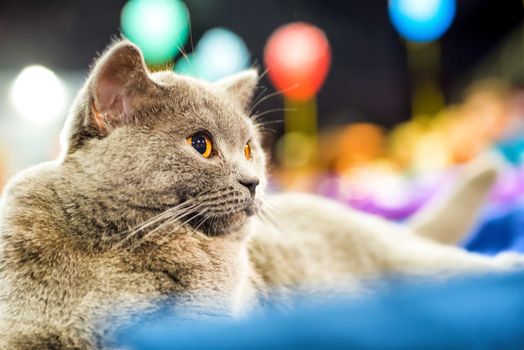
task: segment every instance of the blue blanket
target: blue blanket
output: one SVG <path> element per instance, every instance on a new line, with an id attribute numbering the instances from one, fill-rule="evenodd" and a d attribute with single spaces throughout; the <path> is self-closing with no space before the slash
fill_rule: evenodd
<path id="1" fill-rule="evenodd" d="M 400 282 L 393 288 L 387 288 L 381 292 L 361 299 L 338 298 L 312 303 L 307 299 L 298 299 L 295 309 L 284 311 L 269 307 L 244 321 L 219 320 L 203 322 L 178 320 L 166 311 L 143 320 L 121 332 L 118 343 L 134 349 L 339 349 L 353 348 L 358 349 L 524 349 L 524 272 L 510 274 L 463 280 L 454 280 L 441 284 Z"/>
<path id="2" fill-rule="evenodd" d="M 492 255 L 504 251 L 514 251 L 524 253 L 524 204 L 518 202 L 514 203 L 493 205 L 487 209 L 483 218 L 476 228 L 466 239 L 463 243 L 464 248 L 468 250 L 488 255 Z"/>
<path id="3" fill-rule="evenodd" d="M 270 306 L 242 321 L 218 319 L 210 321 L 186 321 L 178 319 L 167 311 L 141 318 L 132 326 L 121 331 L 117 343 L 135 349 L 346 349 L 443 349 L 524 349 L 524 271 L 515 273 L 488 277 L 454 280 L 438 284 L 419 281 L 392 281 L 381 291 L 361 299 L 333 298 L 313 303 L 310 299 L 297 297 L 296 307 L 286 312 Z M 519 202 L 494 205 L 487 209 L 483 219 L 463 244 L 466 249 L 488 255 L 492 255 L 502 251 L 515 251 L 524 252 L 524 205 Z"/>

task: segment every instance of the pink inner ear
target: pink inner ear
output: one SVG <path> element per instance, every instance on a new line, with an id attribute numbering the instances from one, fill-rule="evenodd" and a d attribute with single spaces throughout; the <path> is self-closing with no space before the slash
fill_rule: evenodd
<path id="1" fill-rule="evenodd" d="M 115 126 L 129 121 L 134 103 L 133 99 L 137 98 L 137 95 L 148 87 L 148 81 L 147 70 L 145 66 L 140 52 L 137 47 L 125 41 L 116 45 L 107 53 L 101 58 L 94 70 L 92 95 L 97 119 L 95 122 L 97 126 L 102 125 L 101 130 L 108 126 Z M 140 91 L 137 87 L 141 87 Z"/>
<path id="2" fill-rule="evenodd" d="M 101 76 L 96 84 L 95 93 L 95 98 L 97 111 L 103 115 L 108 116 L 112 119 L 122 117 L 125 112 L 124 104 L 125 88 L 117 82 L 106 77 Z"/>

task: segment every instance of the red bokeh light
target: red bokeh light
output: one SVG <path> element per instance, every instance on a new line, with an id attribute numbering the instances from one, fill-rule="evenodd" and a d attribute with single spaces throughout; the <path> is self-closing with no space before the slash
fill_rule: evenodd
<path id="1" fill-rule="evenodd" d="M 268 69 L 268 75 L 277 89 L 283 92 L 287 98 L 300 101 L 309 99 L 316 94 L 324 82 L 330 67 L 331 59 L 331 53 L 329 43 L 323 31 L 316 27 L 306 23 L 299 22 L 286 25 L 276 30 L 270 37 L 265 47 L 264 58 L 265 64 Z"/>

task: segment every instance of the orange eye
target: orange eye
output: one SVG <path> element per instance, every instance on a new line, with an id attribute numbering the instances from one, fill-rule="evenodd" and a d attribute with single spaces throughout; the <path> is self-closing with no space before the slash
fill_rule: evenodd
<path id="1" fill-rule="evenodd" d="M 249 143 L 247 143 L 244 148 L 244 154 L 246 159 L 249 160 L 252 158 L 252 153 L 251 148 Z"/>
<path id="2" fill-rule="evenodd" d="M 212 155 L 213 147 L 211 140 L 204 132 L 199 132 L 191 136 L 186 139 L 189 144 L 198 152 L 204 157 L 208 158 Z"/>

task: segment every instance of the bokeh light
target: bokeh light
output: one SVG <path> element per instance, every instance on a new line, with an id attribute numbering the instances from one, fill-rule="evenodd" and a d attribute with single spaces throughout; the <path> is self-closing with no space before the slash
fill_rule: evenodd
<path id="1" fill-rule="evenodd" d="M 456 12 L 456 5 L 455 0 L 389 0 L 389 14 L 392 22 L 399 34 L 409 41 L 420 42 L 429 42 L 437 39 L 445 33 L 452 23 Z"/>
<path id="2" fill-rule="evenodd" d="M 196 54 L 194 53 L 189 53 L 178 59 L 174 68 L 177 73 L 190 76 L 197 77 L 199 76 L 199 73 L 196 58 Z"/>
<path id="3" fill-rule="evenodd" d="M 66 90 L 64 85 L 54 72 L 40 65 L 33 65 L 25 68 L 21 71 L 12 84 L 10 91 L 10 98 L 13 105 L 17 111 L 24 117 L 32 121 L 39 123 L 43 123 L 48 122 L 61 116 L 65 109 L 66 95 Z"/>
<path id="4" fill-rule="evenodd" d="M 237 35 L 228 29 L 222 28 L 215 28 L 206 32 L 202 37 L 196 47 L 199 70 L 200 76 L 205 79 L 213 81 L 217 80 L 240 71 L 248 66 L 249 60 L 249 52 L 243 40 Z"/>
<path id="5" fill-rule="evenodd" d="M 281 137 L 276 146 L 277 152 L 277 157 L 282 163 L 286 162 L 288 167 L 293 168 L 299 168 L 308 164 L 311 160 L 315 151 L 314 148 L 315 146 L 313 141 L 310 137 L 299 132 L 288 132 Z"/>
<path id="6" fill-rule="evenodd" d="M 328 73 L 331 61 L 331 53 L 329 44 L 325 34 L 318 27 L 305 23 L 300 22 L 289 24 L 279 28 L 270 36 L 264 51 L 264 61 L 268 71 L 268 75 L 277 89 L 283 92 L 285 96 L 291 99 L 300 101 L 307 100 L 314 96 L 322 86 Z"/>
<path id="7" fill-rule="evenodd" d="M 151 64 L 162 64 L 174 58 L 187 41 L 189 33 L 189 21 L 188 10 L 184 3 L 178 0 L 130 0 L 123 8 L 121 14 L 121 28 L 124 35 L 141 48 L 143 52 L 145 60 Z"/>
<path id="8" fill-rule="evenodd" d="M 335 144 L 338 151 L 339 157 L 335 168 L 337 172 L 342 173 L 352 166 L 367 163 L 379 157 L 383 151 L 384 143 L 384 130 L 378 126 L 368 123 L 357 123 L 348 126 L 341 131 L 340 139 Z"/>
<path id="9" fill-rule="evenodd" d="M 302 8 L 296 19 L 328 24 L 321 28 L 300 21 L 282 26 L 282 16 L 277 16 L 278 6 L 272 6 L 276 18 L 259 18 L 274 32 L 268 37 L 263 59 L 270 79 L 279 92 L 256 92 L 261 103 L 252 112 L 259 115 L 270 155 L 271 181 L 276 189 L 293 189 L 325 194 L 357 209 L 396 219 L 404 219 L 429 198 L 434 186 L 424 191 L 417 185 L 421 178 L 437 177 L 491 149 L 496 149 L 520 172 L 496 192 L 496 201 L 506 201 L 524 188 L 524 91 L 517 78 L 522 66 L 511 47 L 522 44 L 521 32 L 507 33 L 507 23 L 501 32 L 492 31 L 493 18 L 487 14 L 482 24 L 491 31 L 487 39 L 480 34 L 470 41 L 461 41 L 460 26 L 448 34 L 463 44 L 465 50 L 450 50 L 447 45 L 418 43 L 438 40 L 452 25 L 457 11 L 465 11 L 457 22 L 464 20 L 475 6 L 459 3 L 455 0 L 389 0 L 368 8 L 369 12 L 388 10 L 391 18 L 374 16 L 361 22 L 353 19 L 365 15 L 349 5 L 339 6 L 340 10 L 346 10 L 357 35 L 345 35 L 346 25 L 333 20 L 325 22 L 322 7 Z M 181 0 L 125 0 L 114 8 L 115 13 L 121 12 L 122 33 L 141 47 L 152 72 L 174 65 L 175 72 L 211 81 L 215 81 L 246 68 L 261 55 L 257 47 L 261 38 L 251 29 L 252 24 L 231 16 L 228 20 L 220 19 L 222 10 L 232 12 L 234 8 Z M 10 91 L 4 104 L 0 104 L 0 134 L 5 156 L 0 155 L 0 182 L 2 165 L 8 177 L 21 168 L 55 156 L 45 146 L 51 138 L 55 141 L 59 123 L 50 121 L 65 114 L 65 108 L 60 101 L 67 92 L 78 89 L 85 78 L 86 70 L 70 71 L 74 64 L 61 65 L 60 60 L 53 63 L 57 75 L 42 67 L 44 77 L 28 78 L 24 72 L 15 83 L 1 78 L 0 91 Z M 336 75 L 317 106 L 316 95 L 322 87 L 330 68 L 332 56 L 336 63 Z M 407 55 L 397 59 L 385 60 L 374 58 L 401 44 L 406 44 Z M 189 49 L 189 13 L 184 1 L 194 13 L 195 40 L 193 52 L 181 55 L 181 48 Z M 410 73 L 389 95 L 382 90 L 383 82 Z M 449 69 L 448 65 L 458 59 L 458 66 L 467 65 L 473 73 L 457 79 L 462 69 Z M 468 46 L 480 56 L 465 65 L 464 53 Z M 5 77 L 14 76 L 11 66 L 7 63 L 0 73 Z M 410 92 L 414 92 L 410 116 L 406 97 Z M 407 42 L 391 34 L 392 24 Z M 19 57 L 15 46 L 9 59 L 14 62 Z M 466 85 L 470 86 L 461 100 L 459 94 Z M 111 24 L 103 26 L 114 31 L 114 15 Z M 282 93 L 285 97 L 282 107 L 278 97 Z M 209 27 L 217 22 L 228 27 Z M 367 33 L 374 33 L 373 40 L 366 38 Z M 487 43 L 482 52 L 477 44 Z M 519 95 L 520 105 L 513 105 Z M 493 46 L 495 38 L 502 44 Z M 491 80 L 480 84 L 485 77 Z"/>
<path id="10" fill-rule="evenodd" d="M 216 81 L 227 76 L 238 72 L 248 67 L 249 63 L 249 52 L 244 41 L 235 33 L 225 28 L 215 28 L 206 32 L 199 41 L 193 54 L 187 58 L 185 57 L 181 58 L 175 67 L 175 70 L 180 73 L 212 81 Z"/>

